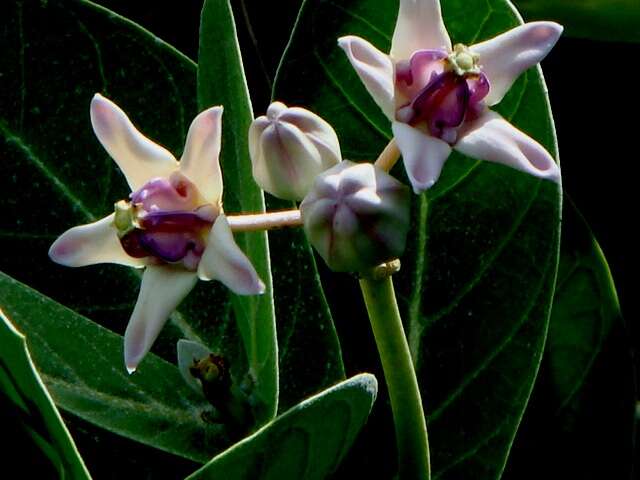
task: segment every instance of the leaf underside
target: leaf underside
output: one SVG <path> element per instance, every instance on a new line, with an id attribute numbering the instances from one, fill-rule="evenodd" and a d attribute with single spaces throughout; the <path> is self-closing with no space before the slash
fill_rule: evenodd
<path id="1" fill-rule="evenodd" d="M 224 478 L 228 480 L 242 479 L 283 480 L 322 480 L 332 473 L 345 455 L 368 416 L 377 393 L 377 381 L 371 374 L 360 374 L 336 385 L 296 405 L 262 429 L 221 454 L 188 478 L 192 480 Z"/>

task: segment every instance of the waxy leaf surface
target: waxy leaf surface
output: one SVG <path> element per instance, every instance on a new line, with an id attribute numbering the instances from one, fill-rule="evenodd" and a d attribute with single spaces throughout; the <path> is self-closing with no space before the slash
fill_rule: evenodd
<path id="1" fill-rule="evenodd" d="M 192 480 L 223 478 L 227 480 L 245 479 L 280 480 L 323 480 L 334 471 L 348 450 L 367 418 L 377 394 L 377 382 L 374 376 L 367 374 L 359 374 L 299 403 L 251 436 L 246 438 L 218 456 L 187 479 Z"/>
<path id="2" fill-rule="evenodd" d="M 24 337 L 15 327 L 2 311 L 0 311 L 0 372 L 0 403 L 4 413 L 14 416 L 13 420 L 20 424 L 40 450 L 49 460 L 60 478 L 67 478 L 71 480 L 85 480 L 91 478 L 61 417 L 42 381 L 31 359 Z M 9 427 L 13 422 L 3 428 L 3 440 L 8 444 L 14 442 L 16 433 Z"/>
<path id="3" fill-rule="evenodd" d="M 552 470 L 554 474 L 563 477 L 600 478 L 631 478 L 634 462 L 634 418 L 636 394 L 633 379 L 634 374 L 629 340 L 621 314 L 616 292 L 606 260 L 593 234 L 570 200 L 565 198 L 563 213 L 563 226 L 560 263 L 547 343 L 540 372 L 505 472 L 505 479 L 542 477 Z"/>
<path id="4" fill-rule="evenodd" d="M 264 212 L 265 206 L 262 192 L 253 180 L 248 153 L 247 134 L 252 118 L 251 106 L 238 45 L 233 14 L 228 0 L 205 0 L 201 16 L 197 90 L 199 111 L 215 105 L 225 105 L 221 163 L 225 184 L 224 208 L 227 214 Z M 251 297 L 232 296 L 232 300 L 238 319 L 238 327 L 248 351 L 250 373 L 256 382 L 256 394 L 261 403 L 258 415 L 261 423 L 274 417 L 277 411 L 278 399 L 278 355 L 269 254 L 266 233 L 261 231 L 235 235 L 237 241 L 248 255 L 265 283 L 267 291 L 264 295 Z"/>
<path id="5" fill-rule="evenodd" d="M 557 266 L 561 196 L 559 186 L 504 167 L 453 154 L 448 160 L 439 183 L 425 195 L 413 197 L 413 226 L 400 272 L 394 279 L 428 417 L 433 473 L 435 479 L 475 478 L 499 479 L 535 381 L 546 335 Z M 390 124 L 367 93 L 335 41 L 346 33 L 365 37 L 383 51 L 389 51 L 398 5 L 395 0 L 341 2 L 306 0 L 276 78 L 276 97 L 288 103 L 306 105 L 331 123 L 338 132 L 346 159 L 369 161 L 374 160 L 390 139 Z M 516 26 L 521 20 L 505 0 L 442 0 L 445 22 L 454 43 L 474 44 Z M 553 123 L 540 70 L 533 68 L 521 76 L 496 110 L 554 153 L 556 149 Z M 367 467 L 381 475 L 392 475 L 389 457 L 372 461 Z M 352 310 L 341 308 L 333 311 L 338 323 L 347 322 Z M 401 164 L 391 172 L 405 178 Z M 345 353 L 357 346 L 343 342 Z M 332 304 L 345 306 L 338 297 Z"/>
<path id="6" fill-rule="evenodd" d="M 0 272 L 0 302 L 20 330 L 26 332 L 27 344 L 42 377 L 55 402 L 62 408 L 85 420 L 119 434 L 166 451 L 197 461 L 204 461 L 231 443 L 222 426 L 205 422 L 201 414 L 212 408 L 203 397 L 189 387 L 180 375 L 177 367 L 150 353 L 146 368 L 130 375 L 118 364 L 122 353 L 122 337 L 79 315 Z"/>
<path id="7" fill-rule="evenodd" d="M 321 288 L 310 247 L 301 229 L 285 229 L 269 233 L 269 249 L 272 258 L 273 288 L 278 337 L 278 359 L 269 355 L 269 325 L 264 325 L 260 331 L 252 332 L 253 322 L 250 317 L 240 326 L 248 341 L 256 334 L 264 336 L 255 340 L 258 346 L 256 363 L 261 364 L 268 377 L 273 375 L 274 363 L 277 359 L 280 367 L 279 392 L 281 412 L 301 399 L 344 378 L 340 347 L 329 310 Z M 252 107 L 242 66 L 242 59 L 237 42 L 232 9 L 228 0 L 208 0 L 204 5 L 201 22 L 198 79 L 198 99 L 200 110 L 215 104 L 225 104 L 225 125 L 223 132 L 222 166 L 226 184 L 225 208 L 227 212 L 262 212 L 265 207 L 262 193 L 252 177 L 248 145 L 248 129 L 253 118 Z M 255 265 L 263 265 L 263 270 L 267 269 L 268 261 L 264 233 L 253 232 L 235 236 L 247 252 L 251 252 Z M 260 321 L 267 323 L 274 310 L 264 296 L 255 300 L 254 310 L 259 312 Z M 268 197 L 268 210 L 295 208 L 293 204 Z"/>

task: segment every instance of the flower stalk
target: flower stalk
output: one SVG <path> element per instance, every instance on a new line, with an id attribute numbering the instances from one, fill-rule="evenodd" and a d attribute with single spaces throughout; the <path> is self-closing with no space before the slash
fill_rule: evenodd
<path id="1" fill-rule="evenodd" d="M 360 285 L 381 360 L 390 398 L 395 428 L 398 456 L 399 476 L 400 480 L 430 480 L 430 461 L 427 428 L 418 384 L 396 299 L 391 275 L 381 276 L 361 277 Z"/>
<path id="2" fill-rule="evenodd" d="M 302 226 L 303 222 L 301 217 L 300 210 L 296 209 L 272 212 L 267 212 L 259 214 L 253 214 L 229 215 L 227 218 L 230 227 L 233 232 L 239 232 L 260 231 L 269 230 L 287 227 L 293 227 Z"/>
<path id="3" fill-rule="evenodd" d="M 373 165 L 387 172 L 389 172 L 397 162 L 399 159 L 401 154 L 394 137 L 392 138 L 385 148 L 380 154 Z"/>

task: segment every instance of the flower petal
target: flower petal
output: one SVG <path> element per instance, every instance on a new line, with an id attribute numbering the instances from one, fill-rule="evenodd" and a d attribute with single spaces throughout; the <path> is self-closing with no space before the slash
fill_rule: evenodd
<path id="1" fill-rule="evenodd" d="M 289 123 L 299 128 L 315 146 L 321 157 L 323 171 L 329 169 L 342 160 L 340 145 L 336 132 L 330 124 L 322 118 L 311 111 L 298 107 L 290 107 L 277 117 L 279 121 Z"/>
<path id="2" fill-rule="evenodd" d="M 349 60 L 369 93 L 388 118 L 393 119 L 395 107 L 394 100 L 394 69 L 390 58 L 367 41 L 357 36 L 346 36 L 338 39 L 339 46 L 344 50 Z"/>
<path id="3" fill-rule="evenodd" d="M 451 41 L 443 22 L 439 0 L 401 0 L 396 24 L 393 36 L 390 56 L 396 61 L 409 59 L 415 51 L 426 49 L 440 49 L 451 50 Z"/>
<path id="4" fill-rule="evenodd" d="M 124 350 L 125 364 L 129 373 L 133 373 L 142 359 L 146 355 L 172 312 L 195 285 L 198 276 L 193 272 L 164 265 L 162 266 L 150 266 L 145 270 L 138 299 L 124 335 Z"/>
<path id="5" fill-rule="evenodd" d="M 194 183 L 207 201 L 215 205 L 219 202 L 222 196 L 223 186 L 222 176 L 219 161 L 221 141 L 223 106 L 218 106 L 207 109 L 195 117 L 189 129 L 184 151 L 180 163 L 180 171 Z"/>
<path id="6" fill-rule="evenodd" d="M 220 281 L 237 294 L 244 295 L 254 295 L 264 293 L 265 287 L 250 261 L 237 245 L 225 216 L 221 214 L 216 220 L 210 232 L 207 246 L 198 267 L 198 276 L 203 280 L 215 279 Z"/>
<path id="7" fill-rule="evenodd" d="M 558 40 L 563 30 L 562 26 L 553 22 L 530 22 L 515 28 L 484 42 L 474 45 L 469 49 L 480 56 L 480 64 L 490 83 L 490 90 L 485 100 L 490 107 L 500 102 L 513 83 L 522 72 L 540 62 L 548 53 Z"/>
<path id="8" fill-rule="evenodd" d="M 452 150 L 449 144 L 437 138 L 401 122 L 393 122 L 392 129 L 397 143 L 402 155 L 406 171 L 415 193 L 418 194 L 430 188 L 438 179 L 444 164 Z"/>
<path id="9" fill-rule="evenodd" d="M 469 126 L 469 130 L 462 134 L 454 148 L 464 154 L 479 159 L 503 164 L 538 177 L 560 182 L 560 169 L 550 154 L 539 143 L 516 128 L 495 112 L 487 110 L 479 119 Z"/>
<path id="10" fill-rule="evenodd" d="M 162 147 L 148 139 L 137 130 L 123 111 L 114 103 L 97 93 L 92 99 L 90 111 L 91 120 L 95 134 L 101 143 L 123 172 L 132 191 L 136 190 L 151 178 L 168 176 L 179 166 L 172 154 Z"/>
<path id="11" fill-rule="evenodd" d="M 113 263 L 136 267 L 144 266 L 144 259 L 130 257 L 123 248 L 118 238 L 114 220 L 115 214 L 112 214 L 96 222 L 71 228 L 61 235 L 52 245 L 49 250 L 49 255 L 52 260 L 61 265 L 72 267 L 77 267 L 103 263 Z"/>
<path id="12" fill-rule="evenodd" d="M 296 126 L 289 123 L 277 120 L 264 130 L 259 140 L 262 147 L 258 156 L 252 158 L 253 174 L 258 184 L 266 191 L 279 198 L 299 201 L 307 194 L 316 175 L 323 171 L 322 158 L 320 153 L 312 141 Z"/>

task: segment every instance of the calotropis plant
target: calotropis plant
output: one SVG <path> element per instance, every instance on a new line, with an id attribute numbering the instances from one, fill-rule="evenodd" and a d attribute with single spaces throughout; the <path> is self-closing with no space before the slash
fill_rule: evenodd
<path id="1" fill-rule="evenodd" d="M 124 174 L 132 191 L 128 199 L 115 203 L 115 212 L 96 222 L 72 228 L 59 237 L 50 248 L 50 257 L 59 264 L 75 267 L 101 263 L 114 263 L 145 269 L 139 296 L 125 333 L 124 357 L 127 370 L 133 372 L 152 345 L 171 313 L 194 286 L 197 280 L 219 280 L 237 294 L 252 295 L 263 293 L 265 287 L 249 260 L 236 244 L 222 208 L 223 183 L 218 159 L 221 143 L 222 107 L 213 107 L 202 112 L 193 121 L 188 132 L 184 151 L 179 163 L 171 153 L 142 135 L 118 106 L 97 94 L 91 102 L 91 120 L 96 136 Z"/>
<path id="2" fill-rule="evenodd" d="M 475 158 L 504 164 L 542 178 L 559 181 L 560 171 L 553 159 L 542 146 L 489 108 L 499 103 L 519 75 L 542 60 L 558 40 L 563 28 L 554 22 L 533 22 L 522 25 L 493 38 L 468 47 L 459 43 L 453 46 L 443 22 L 439 0 L 401 0 L 390 52 L 386 55 L 366 40 L 355 36 L 346 36 L 339 39 L 339 43 L 370 94 L 392 123 L 392 131 L 403 158 L 406 171 L 415 192 L 419 193 L 434 185 L 452 148 Z"/>

